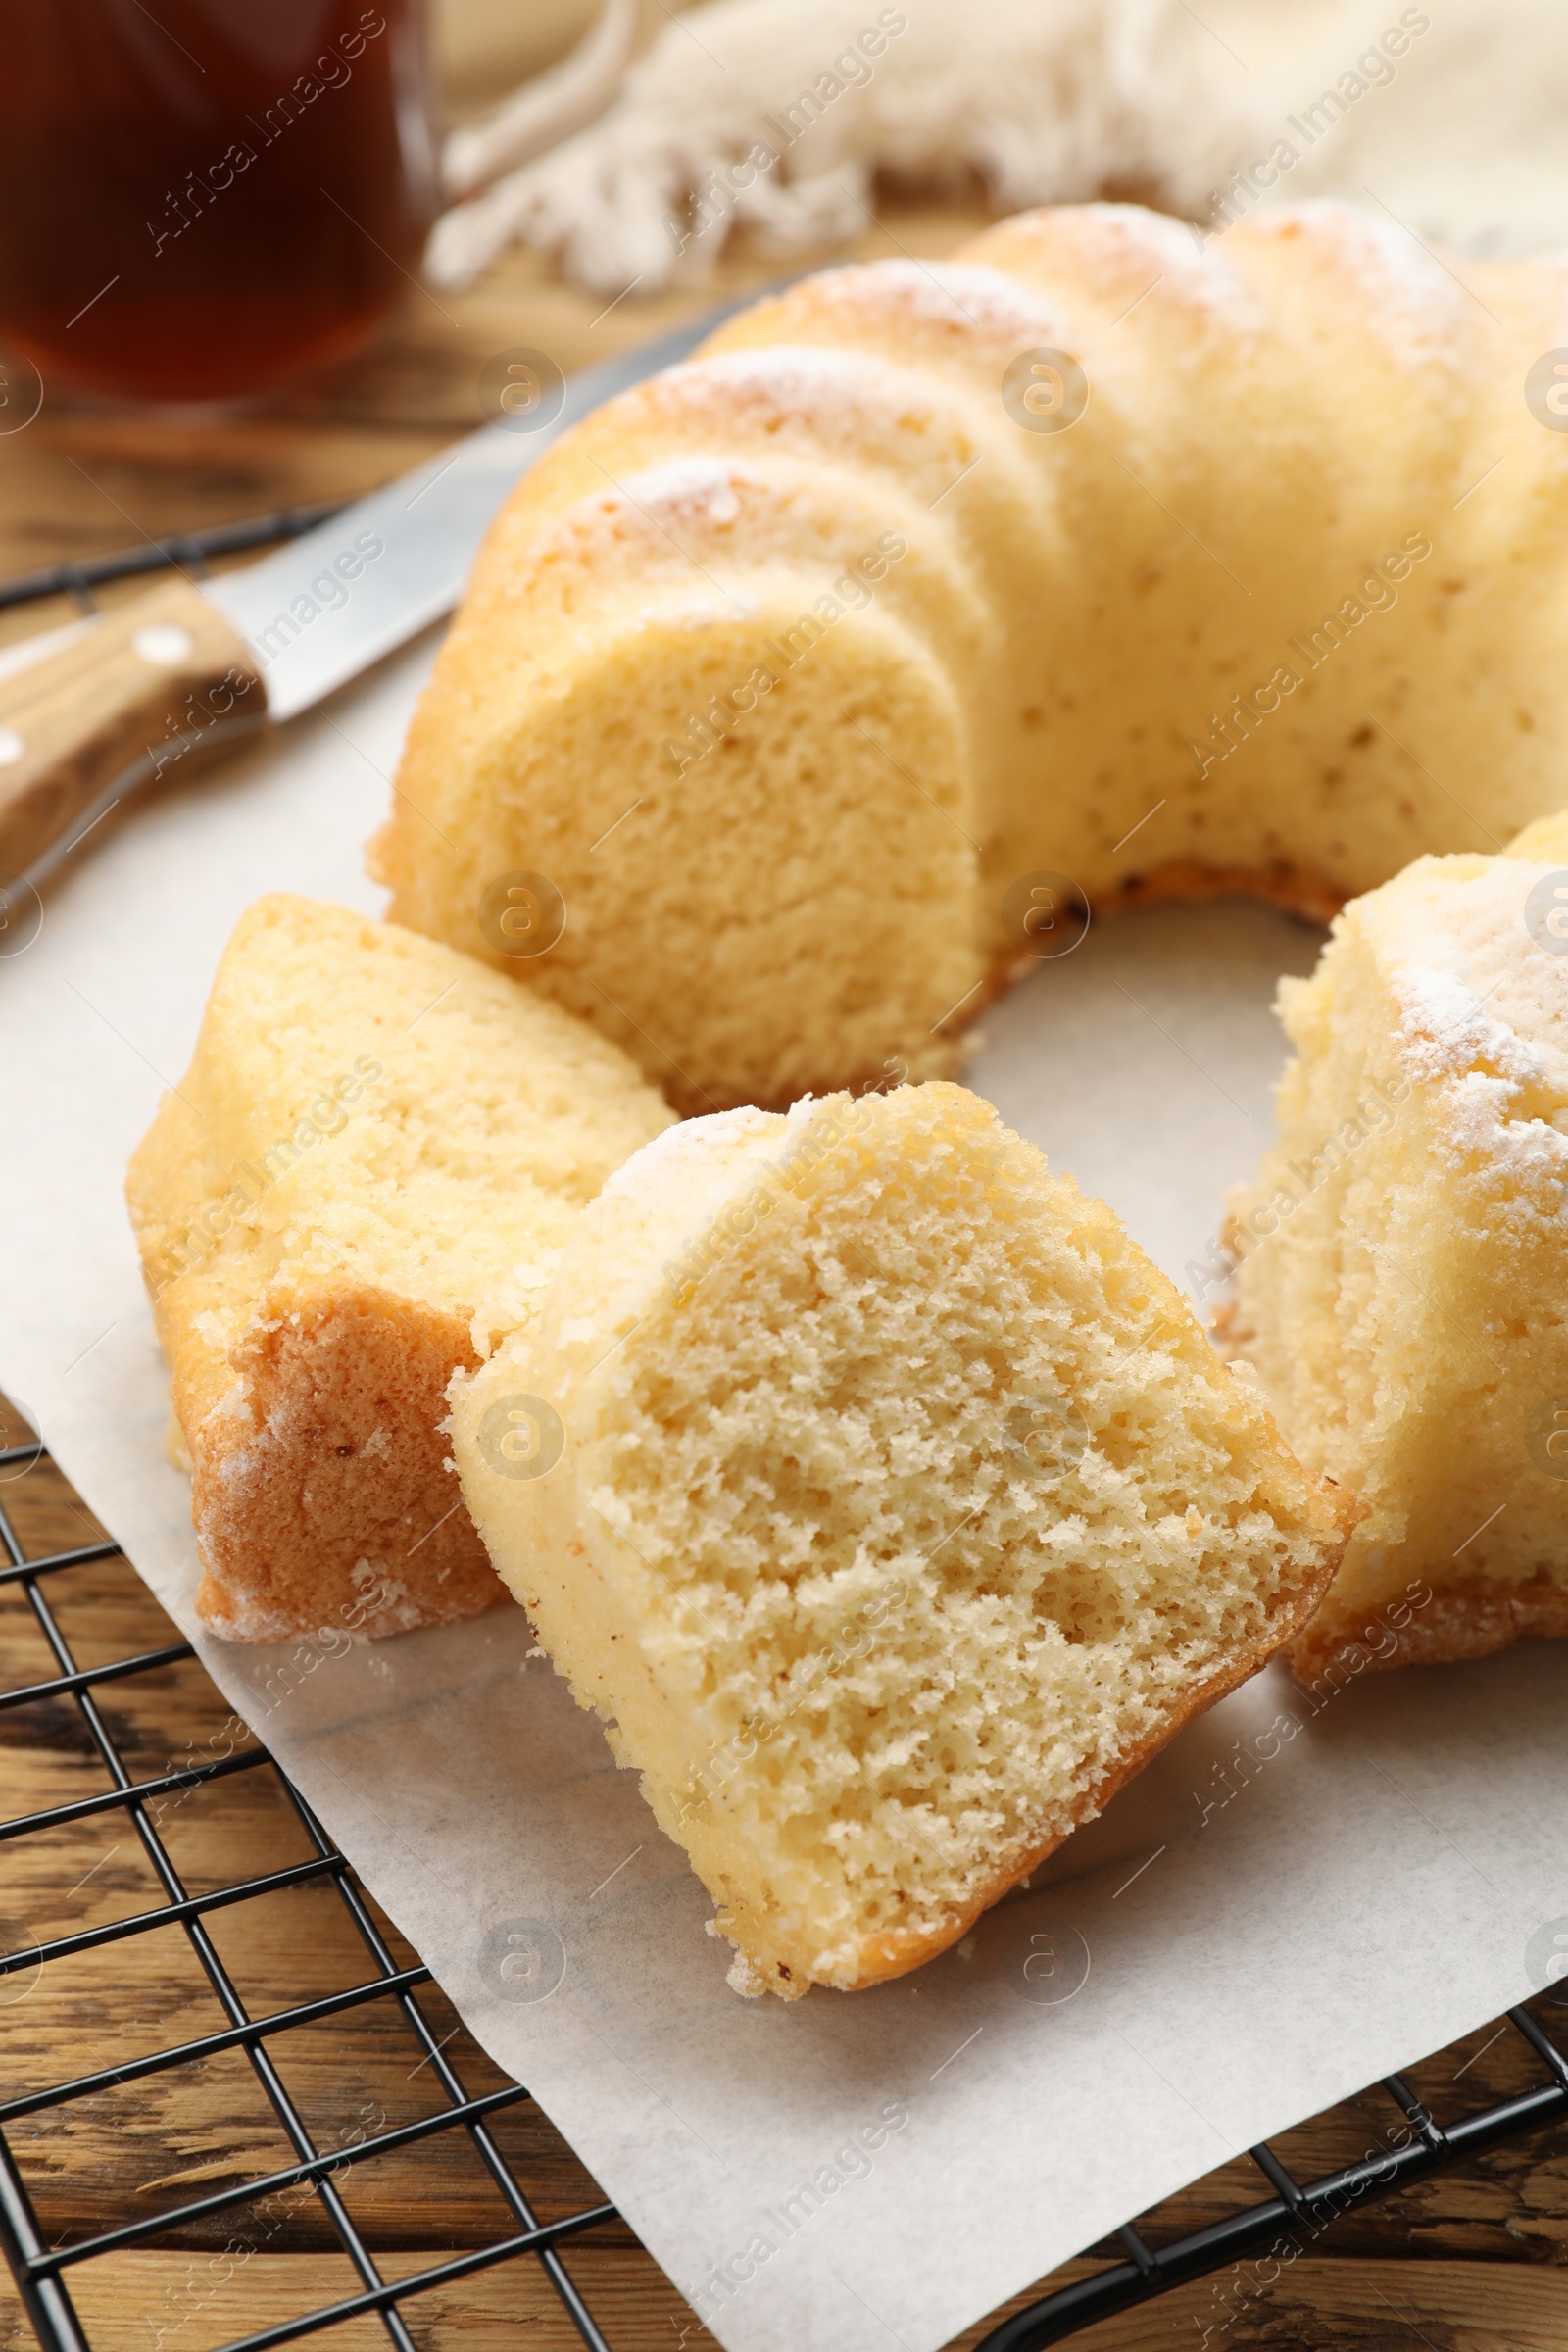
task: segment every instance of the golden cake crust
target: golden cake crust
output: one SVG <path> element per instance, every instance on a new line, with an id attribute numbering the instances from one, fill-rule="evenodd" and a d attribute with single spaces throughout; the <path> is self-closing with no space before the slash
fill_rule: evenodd
<path id="1" fill-rule="evenodd" d="M 439 1426 L 452 1371 L 477 1362 L 466 1324 L 387 1291 L 326 1285 L 295 1302 L 274 1294 L 260 1301 L 256 1320 L 228 1354 L 235 1387 L 205 1415 L 187 1422 L 192 1468 L 192 1517 L 205 1569 L 196 1607 L 211 1629 L 236 1641 L 277 1641 L 299 1631 L 352 1626 L 373 1637 L 478 1614 L 503 1596 L 458 1488 Z"/>
<path id="2" fill-rule="evenodd" d="M 671 1122 L 668 1109 L 616 1049 L 550 1003 L 434 942 L 327 905 L 281 895 L 257 902 L 241 919 L 219 967 L 189 1070 L 165 1099 L 127 1172 L 127 1200 L 172 1382 L 202 1568 L 197 1612 L 228 1639 L 263 1642 L 326 1628 L 375 1636 L 472 1615 L 503 1597 L 460 1494 L 441 1426 L 446 1383 L 519 1322 L 586 1202 L 628 1152 Z"/>
<path id="3" fill-rule="evenodd" d="M 1367 1613 L 1336 1609 L 1331 1599 L 1288 1647 L 1288 1659 L 1298 1681 L 1311 1686 L 1338 1668 L 1354 1675 L 1391 1668 L 1482 1658 L 1521 1641 L 1568 1638 L 1568 1588 L 1544 1574 L 1507 1589 L 1457 1588 L 1437 1592 L 1396 1635 L 1392 1647 L 1384 1648 L 1384 1625 L 1364 1623 Z"/>

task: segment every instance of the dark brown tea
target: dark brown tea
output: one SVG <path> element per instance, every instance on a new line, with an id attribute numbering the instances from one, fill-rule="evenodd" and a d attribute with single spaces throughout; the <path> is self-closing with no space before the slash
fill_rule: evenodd
<path id="1" fill-rule="evenodd" d="M 428 225 L 435 186 L 419 0 L 0 0 L 0 343 L 31 358 L 48 383 L 155 401 L 215 402 L 261 391 L 357 344 L 409 285 Z"/>

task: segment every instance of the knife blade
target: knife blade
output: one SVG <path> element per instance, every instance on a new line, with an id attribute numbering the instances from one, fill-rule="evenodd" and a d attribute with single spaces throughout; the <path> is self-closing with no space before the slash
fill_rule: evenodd
<path id="1" fill-rule="evenodd" d="M 566 379 L 560 412 L 531 431 L 493 421 L 259 562 L 198 583 L 182 577 L 113 608 L 84 630 L 53 633 L 40 658 L 0 675 L 0 933 L 14 920 L 16 905 L 140 785 L 187 757 L 303 712 L 407 642 L 456 605 L 482 536 L 504 497 L 550 442 L 602 402 L 686 356 L 720 320 L 759 298 L 752 292 Z"/>

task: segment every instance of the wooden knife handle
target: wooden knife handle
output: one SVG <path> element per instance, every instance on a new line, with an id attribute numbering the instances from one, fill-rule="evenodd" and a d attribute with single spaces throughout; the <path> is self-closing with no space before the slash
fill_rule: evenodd
<path id="1" fill-rule="evenodd" d="M 266 692 L 245 642 L 217 607 L 181 578 L 110 610 L 83 637 L 0 682 L 0 889 L 24 873 L 121 782 L 126 791 L 145 778 L 161 775 L 217 732 L 266 717 Z"/>

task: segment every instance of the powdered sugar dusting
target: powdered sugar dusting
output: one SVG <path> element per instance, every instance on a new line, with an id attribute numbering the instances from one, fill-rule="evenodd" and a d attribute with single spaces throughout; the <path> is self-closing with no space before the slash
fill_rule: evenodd
<path id="1" fill-rule="evenodd" d="M 718 1156 L 730 1146 L 742 1147 L 776 1131 L 777 1116 L 750 1106 L 694 1117 L 669 1128 L 641 1148 L 607 1179 L 598 1198 L 601 1201 L 643 1193 L 653 1181 L 682 1183 L 712 1168 Z"/>
<path id="2" fill-rule="evenodd" d="M 1357 300 L 1357 327 L 1380 342 L 1400 366 L 1457 368 L 1471 353 L 1482 314 L 1461 283 L 1417 238 L 1389 216 L 1325 198 L 1272 206 L 1253 216 L 1232 232 L 1238 239 L 1301 237 L 1332 263 Z"/>
<path id="3" fill-rule="evenodd" d="M 1042 266 L 1048 270 L 1066 253 L 1075 266 L 1091 270 L 1101 299 L 1118 313 L 1126 302 L 1142 310 L 1144 300 L 1178 305 L 1195 315 L 1202 325 L 1240 335 L 1255 335 L 1267 326 L 1267 312 L 1243 274 L 1226 255 L 1201 246 L 1189 226 L 1169 217 L 1127 205 L 1095 205 L 1060 214 L 1044 212 L 1007 224 L 1002 233 L 1010 240 L 1027 235 L 1040 241 Z"/>
<path id="4" fill-rule="evenodd" d="M 1079 250 L 1096 253 L 1104 265 L 1124 275 L 1143 266 L 1197 281 L 1219 279 L 1226 275 L 1219 262 L 1202 248 L 1190 225 L 1137 205 L 1106 204 L 1076 208 L 1071 215 L 1073 238 Z M 1054 217 L 1047 212 L 1033 218 L 1049 225 Z"/>
<path id="5" fill-rule="evenodd" d="M 681 628 L 704 628 L 757 615 L 761 609 L 755 598 L 725 582 L 717 594 L 697 587 L 682 591 L 666 579 L 659 582 L 649 601 L 617 615 L 617 625 L 640 630 L 666 631 Z M 596 623 L 579 634 L 584 652 L 603 648 L 602 631 Z"/>
<path id="6" fill-rule="evenodd" d="M 1501 1038 L 1513 1039 L 1535 1069 L 1558 1071 L 1568 1082 L 1568 955 L 1555 954 L 1533 936 L 1526 915 L 1532 890 L 1559 869 L 1544 864 L 1502 857 L 1463 861 L 1472 871 L 1455 871 L 1461 860 L 1423 859 L 1375 901 L 1377 935 L 1393 950 L 1394 980 L 1410 1004 L 1415 1036 L 1425 1027 L 1434 1039 L 1452 1035 L 1454 1054 L 1494 1060 Z"/>
<path id="7" fill-rule="evenodd" d="M 884 260 L 829 273 L 810 281 L 810 293 L 823 304 L 880 319 L 891 314 L 951 329 L 971 328 L 1021 349 L 1038 346 L 1070 347 L 1075 328 L 1067 313 L 1004 272 L 976 264 Z"/>
<path id="8" fill-rule="evenodd" d="M 700 571 L 703 567 L 684 543 L 686 535 L 727 529 L 744 514 L 744 493 L 766 495 L 779 484 L 758 470 L 733 462 L 695 455 L 672 459 L 628 475 L 582 499 L 560 514 L 534 544 L 534 555 L 553 545 L 591 564 L 615 564 L 609 542 L 638 540 L 670 554 L 686 554 Z M 595 608 L 615 581 L 613 570 L 595 586 Z M 670 610 L 665 603 L 649 619 L 668 618 Z M 731 610 L 736 600 L 715 582 Z"/>
<path id="9" fill-rule="evenodd" d="M 727 421 L 740 407 L 765 417 L 801 417 L 849 429 L 886 425 L 892 409 L 930 415 L 938 403 L 932 386 L 866 354 L 828 347 L 789 344 L 738 349 L 678 366 L 655 382 L 657 396 L 682 408 L 705 410 Z"/>
<path id="10" fill-rule="evenodd" d="M 1503 1021 L 1485 1008 L 1483 997 L 1467 979 L 1426 963 L 1416 962 L 1397 967 L 1389 984 L 1398 1014 L 1397 1039 L 1401 1061 L 1413 1077 L 1424 1083 L 1473 1074 L 1476 1063 L 1484 1063 L 1516 1085 L 1536 1084 L 1546 1076 L 1546 1060 Z"/>
<path id="11" fill-rule="evenodd" d="M 669 1294 L 662 1270 L 668 1259 L 679 1256 L 729 1200 L 746 1160 L 762 1158 L 783 1124 L 777 1115 L 745 1105 L 677 1123 L 638 1149 L 609 1179 L 583 1213 L 564 1253 L 564 1267 L 594 1267 L 597 1296 L 589 1311 L 561 1319 L 554 1336 L 566 1348 L 592 1348 L 596 1357 L 604 1356 L 610 1332 L 626 1333 Z M 516 1360 L 522 1342 L 512 1338 L 498 1351 L 503 1360 Z M 457 1399 L 459 1382 L 448 1393 Z"/>
<path id="12" fill-rule="evenodd" d="M 1366 920 L 1376 935 L 1396 1018 L 1396 1041 L 1401 1064 L 1417 1082 L 1441 1090 L 1442 1121 L 1451 1148 L 1469 1157 L 1506 1163 L 1512 1182 L 1568 1177 L 1568 1138 L 1554 1122 L 1568 1115 L 1568 957 L 1552 954 L 1533 939 L 1526 922 L 1527 895 L 1552 868 L 1495 857 L 1469 874 L 1454 874 L 1455 859 L 1425 860 L 1373 901 Z"/>
<path id="13" fill-rule="evenodd" d="M 614 495 L 644 512 L 668 514 L 688 520 L 723 524 L 735 520 L 741 511 L 736 482 L 746 481 L 727 462 L 699 456 L 676 458 L 629 476 L 617 485 Z"/>

